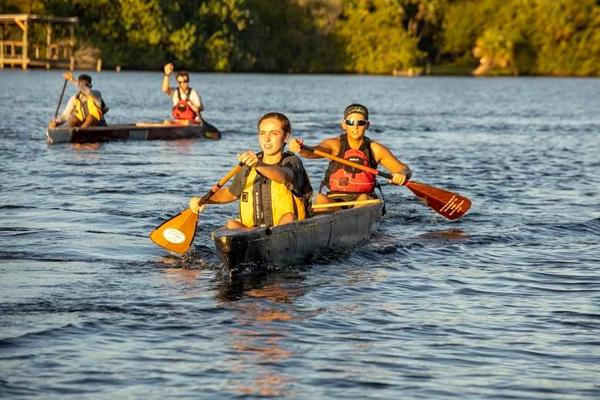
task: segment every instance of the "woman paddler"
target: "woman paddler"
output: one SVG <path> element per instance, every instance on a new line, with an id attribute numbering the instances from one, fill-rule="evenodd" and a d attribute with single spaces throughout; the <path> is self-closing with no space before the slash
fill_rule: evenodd
<path id="1" fill-rule="evenodd" d="M 238 219 L 230 219 L 225 226 L 230 229 L 242 229 L 280 225 L 307 218 L 312 189 L 301 159 L 292 153 L 283 150 L 291 134 L 291 123 L 285 115 L 273 111 L 262 116 L 258 122 L 258 140 L 262 151 L 258 153 L 248 150 L 238 155 L 238 159 L 244 167 L 234 176 L 232 184 L 228 187 L 224 187 L 212 195 L 207 204 L 218 204 L 229 203 L 239 199 L 240 203 L 240 214 Z M 192 197 L 189 202 L 190 209 L 198 214 L 205 206 L 199 206 L 200 197 Z"/>

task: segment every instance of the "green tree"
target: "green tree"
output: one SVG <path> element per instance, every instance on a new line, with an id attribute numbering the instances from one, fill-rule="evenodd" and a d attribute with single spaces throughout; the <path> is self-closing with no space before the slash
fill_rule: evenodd
<path id="1" fill-rule="evenodd" d="M 418 59 L 424 55 L 417 47 L 417 39 L 409 35 L 402 26 L 403 10 L 395 1 L 387 0 L 358 0 L 356 1 L 348 2 L 340 18 L 338 34 L 346 44 L 345 49 L 345 70 L 348 72 L 388 74 L 396 70 L 403 70 L 417 66 Z"/>

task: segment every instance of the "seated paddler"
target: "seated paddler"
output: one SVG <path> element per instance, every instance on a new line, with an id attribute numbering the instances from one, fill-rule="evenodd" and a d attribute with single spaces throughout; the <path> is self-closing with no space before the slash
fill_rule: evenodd
<path id="1" fill-rule="evenodd" d="M 312 190 L 308 176 L 300 159 L 292 153 L 283 150 L 291 134 L 291 125 L 289 119 L 281 113 L 272 112 L 264 115 L 258 122 L 258 141 L 262 151 L 258 153 L 248 150 L 238 155 L 238 159 L 243 166 L 234 178 L 231 186 L 222 188 L 211 197 L 208 204 L 222 204 L 239 200 L 239 218 L 228 221 L 226 227 L 230 229 L 246 229 L 256 227 L 268 227 L 285 224 L 297 220 L 301 220 L 307 217 Z M 192 197 L 189 202 L 190 209 L 195 212 L 200 212 L 204 206 L 198 207 L 199 197 Z"/>
<path id="2" fill-rule="evenodd" d="M 174 64 L 169 63 L 164 66 L 164 73 L 162 85 L 162 90 L 167 96 L 171 97 L 173 105 L 172 110 L 172 115 L 175 123 L 184 125 L 191 124 L 202 124 L 201 111 L 204 109 L 201 97 L 198 92 L 189 85 L 190 78 L 188 72 L 184 71 L 179 71 L 175 74 L 177 85 L 176 87 L 169 86 L 169 80 L 174 70 Z"/>
<path id="3" fill-rule="evenodd" d="M 354 103 L 345 108 L 341 122 L 342 134 L 338 136 L 323 140 L 316 148 L 322 152 L 359 164 L 375 169 L 381 164 L 386 169 L 392 173 L 393 178 L 390 182 L 396 185 L 403 185 L 411 176 L 411 171 L 409 167 L 398 159 L 386 146 L 369 138 L 365 134 L 370 125 L 368 108 L 363 105 Z M 320 204 L 336 202 L 350 202 L 366 200 L 375 198 L 376 176 L 372 174 L 340 163 L 332 160 L 327 169 L 315 200 L 315 204 Z M 290 150 L 297 153 L 306 158 L 322 158 L 321 156 L 301 147 L 304 143 L 302 139 L 295 138 L 290 140 Z"/>
<path id="4" fill-rule="evenodd" d="M 68 127 L 77 127 L 84 128 L 98 126 L 105 126 L 106 124 L 104 117 L 108 110 L 103 100 L 100 92 L 96 90 L 92 90 L 92 80 L 91 76 L 84 74 L 79 75 L 77 80 L 73 80 L 73 74 L 70 70 L 63 74 L 64 79 L 74 84 L 77 89 L 77 93 L 70 98 L 64 110 L 56 119 L 52 119 L 48 125 L 50 129 L 67 123 Z"/>

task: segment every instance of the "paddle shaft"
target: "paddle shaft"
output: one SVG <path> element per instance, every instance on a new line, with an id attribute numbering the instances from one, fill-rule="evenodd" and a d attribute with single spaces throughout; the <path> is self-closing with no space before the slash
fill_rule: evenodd
<path id="1" fill-rule="evenodd" d="M 198 205 L 203 205 L 207 203 L 214 194 L 218 191 L 234 176 L 239 172 L 244 164 L 240 163 L 229 171 L 227 175 L 226 175 L 216 184 L 198 201 Z"/>
<path id="2" fill-rule="evenodd" d="M 353 162 L 330 154 L 309 146 L 302 144 L 300 149 L 304 149 L 310 152 L 325 158 L 327 158 L 345 165 L 356 168 L 374 175 L 378 175 L 391 180 L 393 176 L 391 174 L 366 166 L 359 164 Z"/>
<path id="3" fill-rule="evenodd" d="M 57 118 L 62 101 L 65 91 L 68 82 L 65 78 L 64 82 L 59 99 L 55 112 L 54 117 L 55 120 Z"/>

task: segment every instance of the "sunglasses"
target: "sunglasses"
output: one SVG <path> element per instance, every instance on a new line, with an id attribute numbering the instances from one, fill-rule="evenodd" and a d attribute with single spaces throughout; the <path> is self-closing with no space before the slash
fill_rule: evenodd
<path id="1" fill-rule="evenodd" d="M 184 83 L 188 83 L 190 81 L 188 80 L 178 80 L 179 85 L 180 84 Z"/>
<path id="2" fill-rule="evenodd" d="M 346 119 L 345 122 L 346 125 L 351 126 L 355 126 L 353 125 L 360 126 L 364 126 L 366 125 L 368 121 L 366 120 L 352 120 Z"/>

